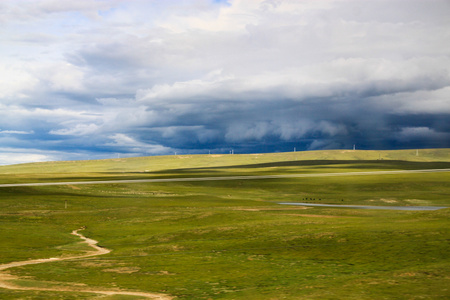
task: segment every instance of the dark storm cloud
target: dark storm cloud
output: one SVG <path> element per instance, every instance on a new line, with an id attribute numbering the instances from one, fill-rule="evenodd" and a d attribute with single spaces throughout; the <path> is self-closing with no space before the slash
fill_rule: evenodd
<path id="1" fill-rule="evenodd" d="M 0 163 L 107 157 L 182 153 L 253 152 L 348 148 L 379 149 L 450 147 L 450 51 L 450 7 L 448 1 L 366 1 L 338 0 L 266 1 L 258 0 L 212 1 L 208 0 L 171 2 L 133 0 L 58 2 L 46 0 L 17 2 L 3 1 L 0 10 L 7 10 L 9 14 L 0 14 L 2 45 L 0 58 Z"/>

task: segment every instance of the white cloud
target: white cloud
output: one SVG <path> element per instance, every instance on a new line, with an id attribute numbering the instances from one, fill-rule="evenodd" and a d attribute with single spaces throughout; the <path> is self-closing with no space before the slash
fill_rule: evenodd
<path id="1" fill-rule="evenodd" d="M 435 90 L 425 90 L 399 93 L 391 95 L 385 95 L 373 98 L 375 101 L 393 110 L 394 112 L 402 114 L 408 114 L 412 113 L 415 114 L 419 113 L 438 114 L 450 114 L 450 87 L 448 86 L 443 88 Z"/>
<path id="2" fill-rule="evenodd" d="M 108 138 L 114 141 L 104 144 L 107 146 L 118 148 L 126 151 L 127 152 L 133 152 L 137 154 L 157 155 L 158 154 L 167 154 L 172 152 L 171 148 L 166 147 L 161 145 L 144 143 L 136 140 L 131 137 L 121 133 L 116 133 Z"/>
<path id="3" fill-rule="evenodd" d="M 8 14 L 2 14 L 0 21 L 7 22 L 12 22 L 35 21 L 44 18 L 48 18 L 53 14 L 77 13 L 81 13 L 91 18 L 98 18 L 100 10 L 101 11 L 107 10 L 117 5 L 121 0 L 110 0 L 106 1 L 102 0 L 98 1 L 86 0 L 70 1 L 48 0 L 22 0 L 18 1 L 2 1 L 3 8 L 1 9 L 8 11 Z"/>
<path id="4" fill-rule="evenodd" d="M 6 63 L 2 63 L 2 60 L 0 58 L 0 101 L 5 102 L 10 102 L 14 103 L 21 99 L 30 97 L 29 92 L 36 87 L 38 83 L 38 79 L 32 75 L 22 63 L 17 64 L 13 65 Z"/>
<path id="5" fill-rule="evenodd" d="M 35 132 L 31 130 L 31 131 L 12 130 L 0 130 L 0 134 L 23 134 L 21 135 L 26 134 L 32 134 Z"/>
<path id="6" fill-rule="evenodd" d="M 182 10 L 185 6 L 179 6 L 169 18 L 159 21 L 157 25 L 175 32 L 180 33 L 192 30 L 198 30 L 215 32 L 234 31 L 244 30 L 247 25 L 258 22 L 259 16 L 254 12 L 259 10 L 259 7 L 262 1 L 248 1 L 236 0 L 230 5 L 212 8 L 211 6 L 204 5 L 194 6 L 190 6 L 190 11 Z"/>
<path id="7" fill-rule="evenodd" d="M 52 130 L 48 133 L 58 135 L 72 135 L 79 136 L 90 135 L 98 131 L 99 127 L 98 125 L 94 124 L 90 123 L 92 124 L 78 124 L 74 126 L 76 127 L 66 129 Z"/>
<path id="8" fill-rule="evenodd" d="M 84 86 L 84 73 L 82 69 L 69 63 L 58 63 L 53 65 L 46 68 L 48 70 L 40 70 L 44 72 L 49 75 L 46 79 L 47 83 L 48 81 L 49 86 L 52 91 L 65 91 L 67 92 L 82 91 Z"/>
<path id="9" fill-rule="evenodd" d="M 31 149 L 24 149 L 9 147 L 0 147 L 0 165 L 5 165 L 25 163 L 38 162 L 50 161 L 55 160 L 59 157 L 57 153 L 53 151 L 44 151 L 37 149 L 29 148 Z"/>
<path id="10" fill-rule="evenodd" d="M 406 91 L 416 91 L 434 89 L 444 87 L 450 80 L 450 60 L 443 58 L 417 58 L 401 61 L 393 61 L 385 59 L 373 59 L 352 58 L 348 59 L 339 59 L 301 68 L 291 68 L 281 69 L 275 72 L 265 72 L 248 77 L 246 76 L 241 77 L 231 74 L 226 75 L 216 71 L 208 74 L 202 78 L 170 84 L 156 85 L 150 89 L 137 91 L 136 100 L 151 103 L 166 101 L 189 101 L 189 99 L 210 101 L 216 99 L 226 99 L 234 101 L 261 100 L 278 98 L 286 98 L 300 100 L 312 97 L 330 97 L 351 94 L 394 94 Z"/>
<path id="11" fill-rule="evenodd" d="M 398 135 L 399 135 L 400 140 L 404 141 L 408 141 L 416 139 L 428 139 L 433 140 L 437 139 L 442 140 L 449 139 L 450 137 L 450 133 L 446 132 L 437 132 L 433 129 L 428 127 L 404 127 L 406 128 L 402 128 Z"/>
<path id="12" fill-rule="evenodd" d="M 91 114 L 87 111 L 82 110 L 82 111 L 73 110 L 69 108 L 58 108 L 54 109 L 38 108 L 32 108 L 24 106 L 14 105 L 4 105 L 0 103 L 0 116 L 2 120 L 12 122 L 28 120 L 34 120 L 39 121 L 50 120 L 56 123 L 78 120 L 86 120 L 86 121 L 98 118 L 98 115 L 95 114 Z"/>
<path id="13" fill-rule="evenodd" d="M 50 156 L 45 155 L 41 154 L 25 153 L 19 153 L 15 152 L 11 153 L 5 152 L 7 153 L 0 153 L 0 165 L 20 164 L 23 163 L 39 162 L 50 161 L 54 159 Z"/>

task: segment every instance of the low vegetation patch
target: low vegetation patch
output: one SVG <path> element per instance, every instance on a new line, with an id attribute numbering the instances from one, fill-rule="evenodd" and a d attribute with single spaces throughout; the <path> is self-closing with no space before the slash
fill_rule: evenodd
<path id="1" fill-rule="evenodd" d="M 73 255 L 89 251 L 87 246 L 79 243 L 79 238 L 70 234 L 73 230 L 84 227 L 83 235 L 99 241 L 99 246 L 113 250 L 107 255 L 17 267 L 2 271 L 15 277 L 15 284 L 28 288 L 63 287 L 78 287 L 78 292 L 0 289 L 0 299 L 90 299 L 95 296 L 80 289 L 113 289 L 163 294 L 182 299 L 442 299 L 450 298 L 450 262 L 448 255 L 450 248 L 450 209 L 431 211 L 408 211 L 362 210 L 325 207 L 299 207 L 281 206 L 279 202 L 299 202 L 385 206 L 450 206 L 450 172 L 436 173 L 216 181 L 104 184 L 76 186 L 55 186 L 0 188 L 0 219 L 2 231 L 0 238 L 0 263 Z M 423 160 L 419 162 L 415 152 L 325 152 L 260 155 L 191 156 L 182 160 L 174 157 L 125 159 L 109 161 L 45 163 L 45 168 L 38 164 L 2 167 L 0 173 L 3 182 L 13 181 L 32 182 L 72 178 L 87 180 L 91 178 L 151 176 L 197 177 L 206 176 L 343 172 L 381 170 L 448 168 L 449 150 L 422 150 Z M 132 295 L 115 295 L 104 299 L 141 299 Z M 44 176 L 39 176 L 38 169 L 44 169 Z M 148 170 L 137 175 L 137 170 Z"/>

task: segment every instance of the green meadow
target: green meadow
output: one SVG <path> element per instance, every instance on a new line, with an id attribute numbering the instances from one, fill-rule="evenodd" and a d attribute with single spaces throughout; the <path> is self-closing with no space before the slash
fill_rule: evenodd
<path id="1" fill-rule="evenodd" d="M 435 173 L 409 173 L 382 175 L 348 175 L 344 176 L 239 180 L 42 186 L 0 187 L 0 264 L 33 259 L 81 255 L 90 249 L 70 232 L 84 226 L 83 235 L 99 241 L 99 245 L 113 251 L 106 255 L 17 267 L 2 271 L 15 276 L 14 284 L 31 290 L 13 290 L 0 287 L 0 299 L 141 299 L 136 296 L 105 296 L 82 291 L 83 287 L 160 293 L 181 299 L 450 299 L 450 172 Z M 395 170 L 450 169 L 450 149 L 379 151 L 320 151 L 243 155 L 196 155 L 128 158 L 107 160 L 35 163 L 0 167 L 0 184 L 11 183 L 52 182 L 130 179 L 335 173 Z M 279 202 L 303 202 L 327 204 L 386 206 L 442 206 L 447 208 L 431 211 L 409 211 L 290 206 Z M 32 290 L 33 287 L 48 288 L 77 287 L 78 292 Z"/>

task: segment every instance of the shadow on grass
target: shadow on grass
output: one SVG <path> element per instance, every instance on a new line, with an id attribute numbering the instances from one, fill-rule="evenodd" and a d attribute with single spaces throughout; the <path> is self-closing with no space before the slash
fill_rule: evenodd
<path id="1" fill-rule="evenodd" d="M 370 169 L 404 169 L 408 170 L 425 169 L 443 169 L 450 168 L 450 162 L 417 162 L 397 160 L 318 160 L 297 160 L 295 161 L 276 162 L 253 164 L 224 166 L 218 167 L 186 168 L 163 170 L 152 173 L 155 174 L 167 174 L 168 172 L 175 173 L 190 173 L 211 172 L 226 169 L 258 169 L 284 167 L 295 167 L 334 168 L 342 167 L 348 169 L 361 169 L 365 170 Z"/>
<path id="2" fill-rule="evenodd" d="M 70 185 L 71 182 L 98 181 L 131 180 L 152 179 L 164 179 L 192 177 L 236 176 L 244 169 L 251 170 L 252 175 L 264 174 L 269 172 L 274 174 L 278 172 L 281 174 L 286 173 L 299 173 L 310 172 L 315 170 L 324 169 L 324 173 L 330 172 L 330 169 L 342 169 L 338 172 L 345 172 L 345 169 L 366 171 L 375 170 L 409 170 L 432 169 L 445 169 L 450 168 L 450 162 L 416 162 L 396 160 L 297 160 L 293 161 L 289 161 L 227 166 L 190 168 L 169 169 L 152 172 L 96 172 L 96 176 L 64 176 L 41 178 L 33 182 L 66 182 Z M 247 171 L 246 175 L 251 175 Z M 104 183 L 107 184 L 115 184 L 113 183 Z"/>

